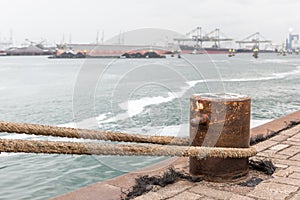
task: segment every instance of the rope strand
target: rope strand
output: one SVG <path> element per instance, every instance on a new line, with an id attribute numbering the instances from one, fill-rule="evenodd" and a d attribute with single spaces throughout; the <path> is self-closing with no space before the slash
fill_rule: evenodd
<path id="1" fill-rule="evenodd" d="M 135 155 L 144 156 L 164 156 L 195 157 L 202 158 L 206 157 L 223 158 L 241 158 L 250 157 L 256 155 L 256 151 L 254 147 L 246 148 L 231 148 L 209 147 L 180 146 L 165 145 L 149 144 L 132 144 L 128 145 L 122 144 L 109 144 L 68 142 L 37 141 L 27 140 L 16 140 L 0 139 L 0 152 L 16 152 L 35 153 L 58 154 L 101 155 L 117 155 L 124 156 L 126 155 L 131 156 Z"/>
<path id="2" fill-rule="evenodd" d="M 189 144 L 189 140 L 186 138 L 182 138 L 170 136 L 152 136 L 137 134 L 132 134 L 116 132 L 110 132 L 97 130 L 81 129 L 69 128 L 53 126 L 46 125 L 32 124 L 24 123 L 8 122 L 0 121 L 0 132 L 16 133 L 21 134 L 25 133 L 26 134 L 61 137 L 76 138 L 90 139 L 112 141 L 134 142 L 141 143 L 163 144 L 174 145 L 180 145 L 180 146 Z"/>

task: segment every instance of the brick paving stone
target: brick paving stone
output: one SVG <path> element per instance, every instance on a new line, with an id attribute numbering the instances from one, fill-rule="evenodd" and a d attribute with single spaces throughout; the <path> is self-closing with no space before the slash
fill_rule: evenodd
<path id="1" fill-rule="evenodd" d="M 297 133 L 293 135 L 293 137 L 297 137 L 300 138 L 300 127 L 298 124 L 298 126 L 291 129 L 292 130 L 296 132 Z"/>
<path id="2" fill-rule="evenodd" d="M 254 146 L 258 152 L 262 151 L 278 144 L 280 143 L 276 141 L 266 140 L 266 141 L 259 143 L 255 145 Z"/>
<path id="3" fill-rule="evenodd" d="M 299 200 L 300 198 L 300 191 L 299 190 L 294 194 L 293 194 L 289 200 Z"/>
<path id="4" fill-rule="evenodd" d="M 265 150 L 263 151 L 258 153 L 257 155 L 260 156 L 267 158 L 273 158 L 280 159 L 284 160 L 289 158 L 291 156 L 278 154 L 274 151 L 270 150 Z"/>
<path id="5" fill-rule="evenodd" d="M 290 146 L 286 144 L 278 144 L 274 146 L 273 146 L 270 148 L 268 148 L 272 151 L 273 151 L 277 152 L 286 148 Z"/>
<path id="6" fill-rule="evenodd" d="M 279 151 L 278 153 L 284 155 L 293 156 L 298 153 L 300 152 L 300 147 L 298 146 L 291 146 L 287 148 L 282 150 L 283 151 Z"/>
<path id="7" fill-rule="evenodd" d="M 281 143 L 286 144 L 287 144 L 295 146 L 300 147 L 300 142 L 290 141 L 284 141 Z"/>
<path id="8" fill-rule="evenodd" d="M 297 134 L 292 137 L 292 138 L 299 139 L 300 139 L 300 132 L 297 133 Z"/>
<path id="9" fill-rule="evenodd" d="M 299 160 L 300 162 L 300 153 L 299 153 L 294 156 L 290 158 L 290 160 L 294 160 L 298 161 L 299 163 L 298 167 L 299 165 L 300 167 L 300 163 Z"/>
<path id="10" fill-rule="evenodd" d="M 288 168 L 295 172 L 300 172 L 300 165 L 299 167 L 293 166 L 291 166 Z"/>
<path id="11" fill-rule="evenodd" d="M 273 137 L 272 136 L 269 140 L 278 142 L 282 142 L 288 139 L 290 136 L 281 134 L 277 135 Z"/>
<path id="12" fill-rule="evenodd" d="M 269 156 L 271 159 L 278 159 L 285 160 L 289 158 L 290 156 L 287 155 L 273 154 Z"/>
<path id="13" fill-rule="evenodd" d="M 178 182 L 166 186 L 162 188 L 155 192 L 151 191 L 147 193 L 136 198 L 134 199 L 137 200 L 144 200 L 149 199 L 161 200 L 169 198 L 174 196 L 190 188 L 196 184 L 186 181 L 178 181 Z"/>
<path id="14" fill-rule="evenodd" d="M 160 200 L 164 200 L 159 196 L 161 195 L 159 195 L 154 192 L 151 192 L 144 194 L 133 199 L 134 200 L 153 200 L 155 199 Z"/>
<path id="15" fill-rule="evenodd" d="M 254 190 L 250 192 L 247 196 L 256 198 L 269 199 L 275 200 L 278 199 L 282 200 L 289 196 L 290 194 L 297 191 L 298 189 L 298 187 L 289 185 L 276 183 L 268 182 L 267 183 L 263 182 L 264 183 L 259 184 Z"/>
<path id="16" fill-rule="evenodd" d="M 296 173 L 300 173 L 300 167 L 292 166 L 287 167 L 289 168 L 279 169 L 281 170 L 276 170 L 276 172 L 272 175 L 275 177 L 288 177 L 292 174 L 296 172 Z"/>
<path id="17" fill-rule="evenodd" d="M 236 194 L 235 194 L 229 199 L 232 200 L 255 200 L 253 198 L 249 197 Z"/>
<path id="18" fill-rule="evenodd" d="M 289 168 L 281 170 L 276 171 L 273 175 L 275 177 L 287 177 L 295 172 L 289 167 Z"/>
<path id="19" fill-rule="evenodd" d="M 204 195 L 208 197 L 219 199 L 229 199 L 235 194 L 230 192 L 218 190 L 202 185 L 197 185 L 199 186 L 195 186 L 188 190 L 191 192 L 193 192 L 197 194 Z"/>
<path id="20" fill-rule="evenodd" d="M 194 200 L 203 199 L 204 196 L 197 194 L 186 191 L 183 192 L 175 196 L 168 199 L 169 200 L 181 200 L 185 199 L 190 200 Z"/>
<path id="21" fill-rule="evenodd" d="M 276 164 L 276 167 L 278 170 L 282 169 L 286 169 L 290 166 L 281 164 Z"/>
<path id="22" fill-rule="evenodd" d="M 300 142 L 300 138 L 296 137 L 292 137 L 287 139 L 288 143 L 290 141 L 296 142 Z"/>
<path id="23" fill-rule="evenodd" d="M 293 178 L 300 180 L 300 173 L 296 172 L 293 173 L 288 177 Z M 299 185 L 300 187 L 300 183 L 299 181 Z"/>
<path id="24" fill-rule="evenodd" d="M 218 200 L 216 199 L 211 197 L 203 196 L 205 197 L 202 197 L 198 200 Z"/>
<path id="25" fill-rule="evenodd" d="M 271 179 L 265 182 L 266 183 L 270 182 L 271 183 L 278 183 L 290 185 L 298 187 L 299 185 L 300 187 L 300 179 L 296 179 L 289 177 L 276 177 L 273 179 Z"/>
<path id="26" fill-rule="evenodd" d="M 279 134 L 281 135 L 293 136 L 297 134 L 298 134 L 300 130 L 300 126 L 298 126 L 300 125 L 296 126 L 290 129 L 284 131 Z"/>
<path id="27" fill-rule="evenodd" d="M 300 162 L 295 160 L 291 160 L 291 158 L 287 160 L 280 159 L 276 159 L 272 158 L 272 161 L 275 165 L 276 167 L 276 164 L 285 165 L 293 166 L 297 166 L 300 167 Z"/>

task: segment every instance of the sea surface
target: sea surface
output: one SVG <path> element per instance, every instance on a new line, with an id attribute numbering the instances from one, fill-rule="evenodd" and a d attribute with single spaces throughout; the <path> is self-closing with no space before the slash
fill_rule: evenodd
<path id="1" fill-rule="evenodd" d="M 188 136 L 189 100 L 190 94 L 201 93 L 236 93 L 250 96 L 252 100 L 252 114 L 251 127 L 258 125 L 300 109 L 300 56 L 290 55 L 284 57 L 273 54 L 260 54 L 259 58 L 255 59 L 249 54 L 238 54 L 234 57 L 230 58 L 225 55 L 184 55 L 181 59 L 169 57 L 165 59 L 50 59 L 43 56 L 29 57 L 0 57 L 0 120 L 7 121 L 33 123 L 82 128 L 107 130 L 134 133 L 163 135 Z M 63 194 L 93 183 L 105 180 L 152 164 L 167 158 L 165 157 L 141 157 L 58 155 L 11 153 L 0 153 L 0 199 L 45 199 Z M 0 138 L 11 139 L 46 140 L 73 141 L 83 142 L 83 139 L 70 139 L 17 134 L 0 133 Z"/>

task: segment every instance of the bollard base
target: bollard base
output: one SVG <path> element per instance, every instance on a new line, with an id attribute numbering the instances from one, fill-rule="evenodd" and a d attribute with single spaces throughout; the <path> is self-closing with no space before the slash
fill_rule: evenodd
<path id="1" fill-rule="evenodd" d="M 196 94 L 191 96 L 190 101 L 190 146 L 241 148 L 248 148 L 250 140 L 250 120 L 251 100 L 249 97 L 235 94 Z M 239 159 L 229 158 L 224 159 L 220 158 L 203 157 L 203 158 L 190 157 L 190 174 L 197 176 L 201 176 L 206 180 L 216 182 L 227 182 L 236 181 L 245 178 L 249 171 L 249 158 L 237 158 Z"/>
<path id="2" fill-rule="evenodd" d="M 224 159 L 214 158 L 206 158 L 200 159 L 191 157 L 190 160 L 190 165 L 189 170 L 191 175 L 198 176 L 200 176 L 205 180 L 213 182 L 233 182 L 242 180 L 247 178 L 248 172 L 249 174 L 249 159 L 247 158 L 241 158 L 237 159 L 229 158 Z"/>

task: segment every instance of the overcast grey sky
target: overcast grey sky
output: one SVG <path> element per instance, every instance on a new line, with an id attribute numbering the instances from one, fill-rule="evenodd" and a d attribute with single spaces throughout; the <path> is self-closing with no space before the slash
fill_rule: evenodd
<path id="1" fill-rule="evenodd" d="M 19 44 L 23 42 L 25 38 L 37 41 L 45 37 L 49 43 L 60 42 L 64 34 L 67 42 L 71 33 L 73 42 L 94 42 L 96 37 L 97 30 L 104 30 L 106 40 L 122 31 L 127 31 L 142 28 L 163 28 L 185 33 L 193 29 L 194 27 L 199 26 L 208 31 L 218 27 L 227 35 L 236 39 L 241 39 L 252 33 L 259 31 L 267 38 L 273 40 L 278 43 L 282 43 L 292 27 L 295 33 L 300 33 L 300 1 L 296 0 L 185 0 L 151 0 L 149 1 L 137 0 L 26 0 L 2 0 L 0 7 L 0 29 L 1 37 L 8 37 L 10 29 L 13 30 L 14 40 Z"/>

